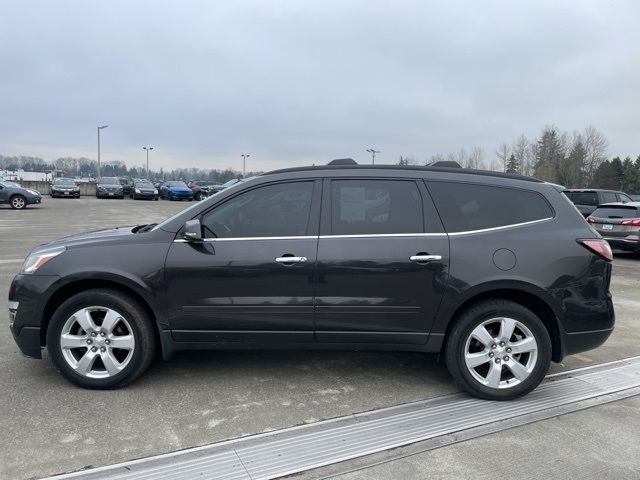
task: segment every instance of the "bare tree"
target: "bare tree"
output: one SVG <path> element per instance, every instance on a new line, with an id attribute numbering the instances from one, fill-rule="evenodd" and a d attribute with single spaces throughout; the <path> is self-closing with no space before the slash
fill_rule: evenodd
<path id="1" fill-rule="evenodd" d="M 512 145 L 511 149 L 519 168 L 518 173 L 526 175 L 530 174 L 530 169 L 527 163 L 529 159 L 528 151 L 530 148 L 530 144 L 528 140 L 524 134 L 521 134 Z"/>
<path id="2" fill-rule="evenodd" d="M 605 137 L 594 126 L 589 126 L 585 128 L 582 138 L 583 145 L 585 150 L 584 180 L 588 185 L 592 180 L 595 172 L 602 162 L 606 160 L 607 151 L 609 144 Z"/>
<path id="3" fill-rule="evenodd" d="M 511 151 L 509 146 L 505 142 L 499 146 L 497 151 L 495 152 L 497 157 L 500 161 L 500 171 L 506 171 L 506 165 L 508 161 Z M 494 167 L 494 163 L 492 160 L 491 166 L 491 170 L 498 170 Z"/>
<path id="4" fill-rule="evenodd" d="M 485 165 L 483 160 L 484 158 L 484 154 L 482 148 L 475 145 L 471 150 L 467 160 L 467 168 L 480 169 L 486 169 L 486 165 Z"/>

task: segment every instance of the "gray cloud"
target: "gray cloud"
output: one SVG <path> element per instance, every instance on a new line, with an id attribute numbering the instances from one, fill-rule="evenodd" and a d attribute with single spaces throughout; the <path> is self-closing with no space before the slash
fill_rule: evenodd
<path id="1" fill-rule="evenodd" d="M 154 160 L 164 166 L 239 167 L 241 152 L 251 153 L 252 168 L 261 169 L 312 163 L 346 155 L 367 162 L 366 147 L 378 148 L 382 162 L 395 162 L 400 154 L 421 157 L 479 145 L 491 156 L 499 143 L 512 141 L 521 132 L 533 138 L 545 124 L 552 123 L 570 131 L 594 124 L 610 141 L 612 155 L 640 154 L 636 139 L 639 128 L 640 38 L 637 27 L 640 9 L 636 2 L 441 2 L 399 1 L 245 2 L 144 2 L 20 1 L 5 1 L 0 9 L 0 154 L 37 154 L 49 159 L 64 155 L 95 156 L 95 125 L 109 123 L 104 133 L 104 159 L 124 159 L 131 165 L 143 162 L 142 144 L 155 144 Z"/>

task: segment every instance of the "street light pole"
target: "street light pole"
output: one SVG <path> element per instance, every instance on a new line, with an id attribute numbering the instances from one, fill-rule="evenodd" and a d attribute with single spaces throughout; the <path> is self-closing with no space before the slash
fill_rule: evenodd
<path id="1" fill-rule="evenodd" d="M 146 163 L 147 161 L 146 170 L 147 180 L 149 180 L 149 151 L 154 149 L 154 147 L 148 147 L 144 146 L 142 147 L 146 152 Z"/>
<path id="2" fill-rule="evenodd" d="M 366 151 L 372 154 L 372 164 L 375 164 L 375 156 L 377 153 L 381 153 L 381 152 L 376 150 L 372 148 L 368 149 Z"/>
<path id="3" fill-rule="evenodd" d="M 97 129 L 98 152 L 98 179 L 100 176 L 101 169 L 100 150 L 100 131 L 103 129 L 108 127 L 108 125 L 104 125 L 102 126 L 98 126 Z"/>
<path id="4" fill-rule="evenodd" d="M 243 177 L 245 177 L 246 173 L 246 158 L 251 156 L 249 155 L 251 154 L 242 154 L 243 162 Z"/>

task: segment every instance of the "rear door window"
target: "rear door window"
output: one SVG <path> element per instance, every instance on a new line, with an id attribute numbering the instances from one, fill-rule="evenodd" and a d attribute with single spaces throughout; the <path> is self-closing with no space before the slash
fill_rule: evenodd
<path id="1" fill-rule="evenodd" d="M 611 192 L 602 192 L 601 195 L 601 203 L 613 203 L 618 201 L 618 200 L 615 193 Z"/>
<path id="2" fill-rule="evenodd" d="M 414 181 L 390 180 L 331 180 L 331 235 L 395 234 L 400 233 L 424 233 L 422 202 L 422 198 L 417 186 Z"/>
<path id="3" fill-rule="evenodd" d="M 476 184 L 447 182 L 429 182 L 428 186 L 441 217 L 448 232 L 459 232 L 479 230 L 518 224 L 533 221 L 545 219 L 553 217 L 553 212 L 544 197 L 536 192 L 518 189 Z"/>
<path id="4" fill-rule="evenodd" d="M 599 204 L 598 197 L 596 192 L 575 192 L 572 199 L 573 203 L 577 205 L 596 206 Z"/>

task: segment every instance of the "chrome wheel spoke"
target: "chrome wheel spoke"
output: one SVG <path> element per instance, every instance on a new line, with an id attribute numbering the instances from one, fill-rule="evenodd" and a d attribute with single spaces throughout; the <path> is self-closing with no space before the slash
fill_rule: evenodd
<path id="1" fill-rule="evenodd" d="M 491 348 L 491 345 L 496 341 L 487 330 L 484 325 L 480 325 L 472 331 L 471 335 L 475 338 L 487 348 Z"/>
<path id="2" fill-rule="evenodd" d="M 87 335 L 80 335 L 62 334 L 60 340 L 60 346 L 64 349 L 70 349 L 77 348 L 88 347 L 87 341 L 88 337 Z"/>
<path id="3" fill-rule="evenodd" d="M 475 368 L 488 362 L 491 361 L 488 351 L 481 351 L 483 352 L 471 353 L 465 353 L 465 361 L 466 365 L 470 368 Z"/>
<path id="4" fill-rule="evenodd" d="M 108 310 L 101 325 L 101 329 L 105 331 L 109 334 L 111 334 L 114 328 L 119 322 L 121 318 L 119 314 L 112 310 Z"/>
<path id="5" fill-rule="evenodd" d="M 76 313 L 75 318 L 78 323 L 86 333 L 98 330 L 98 328 L 93 319 L 91 315 L 91 311 L 88 309 L 84 309 Z"/>
<path id="6" fill-rule="evenodd" d="M 121 365 L 113 355 L 111 351 L 108 348 L 105 352 L 101 352 L 100 356 L 103 363 L 106 369 L 110 376 L 113 376 L 121 371 Z"/>
<path id="7" fill-rule="evenodd" d="M 498 388 L 500 384 L 501 374 L 502 370 L 501 365 L 494 362 L 491 362 L 490 366 L 489 371 L 485 379 L 487 386 L 494 388 Z"/>
<path id="8" fill-rule="evenodd" d="M 77 369 L 82 373 L 87 374 L 91 372 L 96 358 L 98 354 L 89 349 L 77 363 Z"/>
<path id="9" fill-rule="evenodd" d="M 133 335 L 124 335 L 120 336 L 114 336 L 110 337 L 110 347 L 115 348 L 129 350 L 133 350 L 135 346 L 135 341 Z"/>
<path id="10" fill-rule="evenodd" d="M 537 343 L 533 337 L 527 337 L 517 342 L 510 343 L 510 347 L 512 350 L 512 354 L 518 354 L 525 353 L 537 350 Z"/>
<path id="11" fill-rule="evenodd" d="M 500 332 L 498 336 L 499 340 L 507 341 L 511 338 L 515 329 L 517 323 L 516 320 L 509 318 L 501 318 L 500 325 Z"/>
<path id="12" fill-rule="evenodd" d="M 505 366 L 510 370 L 515 378 L 521 381 L 528 377 L 529 373 L 526 367 L 517 361 L 513 360 L 508 362 L 505 362 Z"/>

